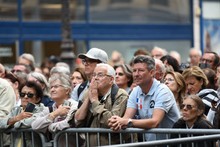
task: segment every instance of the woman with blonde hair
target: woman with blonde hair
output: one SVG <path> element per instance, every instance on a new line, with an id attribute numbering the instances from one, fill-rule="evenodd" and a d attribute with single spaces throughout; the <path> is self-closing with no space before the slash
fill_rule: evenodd
<path id="1" fill-rule="evenodd" d="M 182 74 L 185 82 L 186 84 L 186 90 L 187 94 L 196 94 L 203 89 L 205 89 L 208 83 L 208 80 L 206 76 L 200 67 L 196 66 L 192 66 L 192 67 L 185 69 Z"/>
<path id="2" fill-rule="evenodd" d="M 185 98 L 186 90 L 186 85 L 183 77 L 180 73 L 172 71 L 167 71 L 165 74 L 164 78 L 164 82 L 169 88 L 173 93 L 177 104 L 178 106 L 179 107 L 182 103 L 184 96 Z"/>

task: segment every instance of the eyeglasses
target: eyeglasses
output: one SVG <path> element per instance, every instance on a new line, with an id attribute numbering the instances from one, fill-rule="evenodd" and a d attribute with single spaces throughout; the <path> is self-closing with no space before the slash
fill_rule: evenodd
<path id="1" fill-rule="evenodd" d="M 31 93 L 25 93 L 21 92 L 20 95 L 21 98 L 24 98 L 26 96 L 29 98 L 33 98 L 35 94 Z"/>
<path id="2" fill-rule="evenodd" d="M 92 76 L 93 78 L 98 77 L 98 78 L 102 78 L 106 76 L 112 77 L 111 76 L 103 73 L 97 73 L 99 74 L 93 73 Z"/>
<path id="3" fill-rule="evenodd" d="M 204 58 L 200 60 L 204 63 L 209 63 L 209 64 L 213 62 L 213 60 L 205 59 Z"/>
<path id="4" fill-rule="evenodd" d="M 87 59 L 82 59 L 82 62 L 84 65 L 93 63 L 98 62 L 96 63 L 100 62 L 98 60 L 86 58 Z"/>
<path id="5" fill-rule="evenodd" d="M 10 71 L 13 73 L 19 73 L 23 71 L 19 70 L 14 70 L 14 69 Z"/>
<path id="6" fill-rule="evenodd" d="M 171 78 L 166 78 L 168 79 L 164 79 L 164 82 L 169 81 L 167 82 L 171 82 L 175 80 Z"/>
<path id="7" fill-rule="evenodd" d="M 125 74 L 121 73 L 116 73 L 116 75 L 123 76 Z"/>
<path id="8" fill-rule="evenodd" d="M 56 85 L 50 86 L 50 89 L 55 88 L 53 89 L 57 89 L 59 87 L 65 87 L 62 85 L 58 84 Z"/>
<path id="9" fill-rule="evenodd" d="M 195 106 L 188 104 L 181 104 L 180 107 L 181 110 L 185 108 L 185 106 L 187 110 L 193 110 L 191 109 Z"/>

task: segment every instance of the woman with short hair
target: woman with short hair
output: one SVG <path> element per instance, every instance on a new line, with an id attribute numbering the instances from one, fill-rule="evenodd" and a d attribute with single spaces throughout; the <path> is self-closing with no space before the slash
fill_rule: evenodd
<path id="1" fill-rule="evenodd" d="M 120 88 L 125 89 L 123 90 L 127 91 L 128 95 L 130 93 L 131 89 L 130 87 L 133 82 L 132 73 L 132 69 L 129 65 L 125 64 L 121 64 L 119 65 L 115 65 L 114 68 L 116 72 L 115 81 L 115 82 L 118 86 Z"/>
<path id="2" fill-rule="evenodd" d="M 214 128 L 208 120 L 207 121 L 204 115 L 205 106 L 201 98 L 196 95 L 189 95 L 184 99 L 182 105 L 181 103 L 180 108 L 182 113 L 182 117 L 173 125 L 173 128 L 195 129 L 209 129 Z M 194 146 L 203 146 L 206 144 L 207 147 L 213 147 L 214 143 L 215 142 L 209 141 L 204 141 L 206 142 L 202 142 L 194 143 Z M 171 134 L 171 138 L 179 138 L 188 137 L 186 136 L 191 134 L 180 134 L 180 137 L 179 134 Z M 188 143 L 184 143 L 180 145 L 182 145 L 182 147 L 192 146 L 192 142 Z M 195 134 L 192 136 L 199 136 L 199 134 Z M 177 146 L 176 144 L 175 147 Z"/>
<path id="3" fill-rule="evenodd" d="M 39 85 L 34 82 L 28 81 L 19 90 L 20 97 L 21 101 L 21 106 L 15 106 L 9 114 L 5 117 L 0 119 L 0 128 L 2 128 L 6 129 L 10 127 L 19 128 L 31 128 L 31 123 L 37 118 L 33 116 L 33 114 L 38 113 L 46 109 L 44 105 L 40 103 L 42 96 L 43 98 L 43 93 L 42 89 Z M 33 143 L 31 138 L 31 134 L 27 131 L 24 136 L 26 137 L 22 140 L 20 134 L 16 135 L 15 140 L 12 142 L 14 146 L 18 146 L 19 144 L 23 145 L 26 144 L 26 146 L 31 146 Z M 41 144 L 40 137 L 35 134 L 36 135 L 34 139 L 35 140 L 34 144 L 38 147 L 42 146 Z M 26 140 L 25 141 L 25 142 L 22 141 Z"/>

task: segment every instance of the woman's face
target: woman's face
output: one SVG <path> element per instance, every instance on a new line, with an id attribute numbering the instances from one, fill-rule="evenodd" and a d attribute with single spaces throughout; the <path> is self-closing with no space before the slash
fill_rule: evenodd
<path id="1" fill-rule="evenodd" d="M 201 113 L 202 112 L 198 110 L 198 107 L 194 100 L 190 98 L 186 98 L 183 102 L 181 106 L 180 105 L 183 120 L 190 123 L 190 122 L 193 123 L 197 120 L 198 117 Z"/>
<path id="2" fill-rule="evenodd" d="M 74 71 L 71 78 L 72 80 L 72 87 L 73 89 L 76 85 L 81 83 L 85 81 L 83 79 L 80 72 Z"/>
<path id="3" fill-rule="evenodd" d="M 21 91 L 20 96 L 21 100 L 21 104 L 24 108 L 26 107 L 28 103 L 33 103 L 35 104 L 39 102 L 40 100 L 41 99 L 36 97 L 36 92 L 34 88 L 29 88 L 31 87 L 24 86 Z"/>
<path id="4" fill-rule="evenodd" d="M 63 84 L 62 85 L 60 80 L 56 80 L 50 83 L 50 94 L 52 99 L 56 102 L 56 101 L 63 100 L 69 98 L 69 92 L 70 92 L 69 90 L 65 88 Z"/>
<path id="5" fill-rule="evenodd" d="M 121 67 L 117 67 L 119 68 L 116 68 L 116 75 L 115 80 L 116 84 L 120 87 L 118 88 L 125 88 L 123 87 L 127 88 L 127 84 L 129 80 L 125 74 L 122 68 Z"/>
<path id="6" fill-rule="evenodd" d="M 169 88 L 173 93 L 176 92 L 178 92 L 178 85 L 175 80 L 172 74 L 167 74 L 164 79 L 164 82 Z"/>
<path id="7" fill-rule="evenodd" d="M 193 76 L 189 76 L 191 77 L 187 77 L 185 80 L 186 85 L 187 89 L 187 93 L 190 94 L 197 94 L 202 88 L 203 82 L 201 79 L 200 81 L 195 78 L 197 77 Z"/>

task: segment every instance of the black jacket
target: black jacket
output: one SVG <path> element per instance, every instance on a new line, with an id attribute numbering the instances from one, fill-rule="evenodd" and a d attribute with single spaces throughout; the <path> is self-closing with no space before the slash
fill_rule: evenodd
<path id="1" fill-rule="evenodd" d="M 193 129 L 212 129 L 213 127 L 210 122 L 202 118 L 199 118 L 194 124 L 192 128 Z M 205 147 L 205 143 L 207 147 L 213 147 L 215 143 L 215 141 L 199 141 L 194 143 L 194 147 Z M 173 126 L 173 128 L 184 128 L 182 129 L 186 128 L 186 123 L 181 117 Z M 183 142 L 182 147 L 192 147 L 192 142 L 188 143 L 184 143 Z M 179 134 L 171 134 L 171 138 L 179 138 Z M 181 138 L 185 137 L 189 137 L 186 135 L 192 136 L 191 134 L 180 134 Z M 201 136 L 204 134 L 193 134 L 193 136 Z M 177 145 L 171 145 L 171 147 L 178 147 L 181 145 L 179 144 Z"/>

